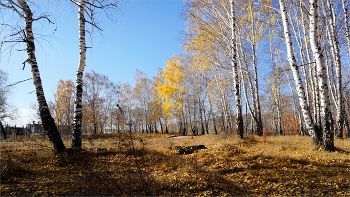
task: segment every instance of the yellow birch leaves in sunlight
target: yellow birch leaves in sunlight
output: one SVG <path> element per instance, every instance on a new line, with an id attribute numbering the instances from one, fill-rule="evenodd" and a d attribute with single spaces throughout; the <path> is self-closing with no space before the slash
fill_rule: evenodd
<path id="1" fill-rule="evenodd" d="M 163 104 L 162 106 L 164 115 L 167 118 L 171 118 L 174 113 L 176 113 L 182 109 L 184 98 L 187 92 L 187 89 L 184 84 L 187 78 L 187 75 L 185 71 L 184 66 L 182 63 L 181 57 L 177 55 L 173 55 L 170 60 L 167 61 L 166 64 L 167 65 L 161 75 L 164 83 L 159 83 L 157 89 L 159 97 L 162 98 Z"/>
<path id="2" fill-rule="evenodd" d="M 55 94 L 54 93 L 55 101 L 55 108 L 54 106 L 55 114 L 55 119 L 54 117 L 57 126 L 64 125 L 68 126 L 71 124 L 73 117 L 74 109 L 73 111 L 74 99 L 74 92 L 75 88 L 74 83 L 70 80 L 62 81 L 64 80 L 59 80 L 58 84 L 57 85 L 57 90 Z"/>

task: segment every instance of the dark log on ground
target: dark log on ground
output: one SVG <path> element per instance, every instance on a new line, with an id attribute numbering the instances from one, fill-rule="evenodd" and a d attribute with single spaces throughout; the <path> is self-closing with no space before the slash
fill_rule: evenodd
<path id="1" fill-rule="evenodd" d="M 208 149 L 203 145 L 198 145 L 194 146 L 175 146 L 175 150 L 178 152 L 176 153 L 180 155 L 183 154 L 192 154 L 195 150 L 204 149 Z"/>

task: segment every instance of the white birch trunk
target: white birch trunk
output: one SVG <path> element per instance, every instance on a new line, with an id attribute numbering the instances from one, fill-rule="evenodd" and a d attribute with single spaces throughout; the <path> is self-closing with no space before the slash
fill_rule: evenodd
<path id="1" fill-rule="evenodd" d="M 79 47 L 80 53 L 78 67 L 76 75 L 75 99 L 74 104 L 74 110 L 73 129 L 72 144 L 72 148 L 82 148 L 81 133 L 82 135 L 82 104 L 83 82 L 83 74 L 85 65 L 86 55 L 85 32 L 85 19 L 84 15 L 85 7 L 85 0 L 80 0 L 79 3 L 78 10 L 79 32 Z"/>
<path id="2" fill-rule="evenodd" d="M 291 22 L 292 29 L 294 33 L 295 36 L 296 34 L 296 38 L 295 39 L 297 43 L 298 44 L 301 62 L 301 72 L 304 77 L 305 81 L 305 93 L 307 102 L 310 107 L 309 91 L 309 87 L 307 79 L 307 72 L 306 72 L 304 59 L 303 57 L 304 55 L 302 50 L 303 50 L 302 46 L 301 42 L 302 43 L 300 39 L 301 39 L 300 32 L 298 28 L 297 30 L 293 24 L 292 19 L 289 15 L 289 19 Z M 298 34 L 299 32 L 299 36 L 297 36 Z M 296 26 L 299 27 L 299 25 Z"/>
<path id="3" fill-rule="evenodd" d="M 47 134 L 51 143 L 52 143 L 54 147 L 54 151 L 57 153 L 64 152 L 65 148 L 53 118 L 52 117 L 49 110 L 44 93 L 41 80 L 39 69 L 36 58 L 35 53 L 35 46 L 32 25 L 33 20 L 32 16 L 32 12 L 30 8 L 27 3 L 23 0 L 17 0 L 18 4 L 21 8 L 23 10 L 25 23 L 25 28 L 27 48 L 26 50 L 28 59 L 26 61 L 31 67 L 33 81 L 35 88 L 37 99 L 39 106 L 40 117 L 45 131 Z"/>
<path id="4" fill-rule="evenodd" d="M 253 55 L 252 53 L 253 58 L 254 72 L 254 98 L 256 98 L 256 104 L 255 109 L 256 107 L 257 126 L 257 133 L 258 135 L 262 135 L 263 125 L 262 127 L 261 110 L 259 95 L 259 90 L 258 77 L 257 64 L 255 48 L 255 45 L 252 45 Z"/>
<path id="5" fill-rule="evenodd" d="M 230 23 L 231 29 L 231 41 L 230 45 L 231 49 L 231 62 L 233 74 L 234 87 L 235 95 L 236 115 L 236 131 L 240 138 L 243 138 L 243 134 L 244 130 L 243 125 L 243 120 L 242 111 L 241 100 L 240 85 L 238 72 L 237 67 L 236 49 L 235 30 L 235 19 L 234 4 L 234 0 L 230 0 L 231 19 Z"/>
<path id="6" fill-rule="evenodd" d="M 318 84 L 317 82 L 316 69 L 313 65 L 311 61 L 310 54 L 309 45 L 307 37 L 305 24 L 304 21 L 304 14 L 303 10 L 301 10 L 302 16 L 302 25 L 304 40 L 304 42 L 306 50 L 306 54 L 308 62 L 308 65 L 311 83 L 312 88 L 313 102 L 314 123 L 315 124 L 319 126 L 320 119 L 320 115 L 319 96 Z M 300 0 L 300 8 L 302 8 L 302 3 Z"/>
<path id="7" fill-rule="evenodd" d="M 225 91 L 223 89 L 221 82 L 218 81 L 218 78 L 216 73 L 218 72 L 212 68 L 215 79 L 217 85 L 220 90 L 221 94 L 220 99 L 221 106 L 224 117 L 223 116 L 224 124 L 224 128 L 226 128 L 228 124 L 228 113 L 226 97 Z"/>
<path id="8" fill-rule="evenodd" d="M 317 10 L 318 6 L 317 4 L 317 0 L 310 0 L 310 42 L 314 57 L 316 61 L 317 73 L 318 78 L 319 82 L 320 97 L 321 109 L 321 122 L 323 134 L 323 144 L 322 146 L 324 150 L 329 151 L 334 151 L 334 134 L 331 129 L 332 115 L 330 109 L 330 102 L 328 92 L 328 88 L 324 58 L 320 47 L 319 46 L 317 40 L 317 22 L 318 14 Z"/>
<path id="9" fill-rule="evenodd" d="M 290 78 L 288 73 L 284 70 L 284 72 L 287 77 L 288 85 L 289 85 L 292 96 L 292 101 L 294 102 L 292 102 L 295 115 L 294 115 L 297 120 L 298 118 L 298 120 L 300 127 L 300 134 L 303 135 L 304 135 L 305 131 L 304 133 L 304 128 L 302 120 L 302 110 L 297 110 L 297 104 L 295 102 L 294 92 L 292 86 L 292 82 L 291 78 Z M 296 114 L 297 111 L 301 111 L 300 113 Z M 300 109 L 300 104 L 299 107 Z"/>
<path id="10" fill-rule="evenodd" d="M 210 96 L 210 94 L 207 90 L 207 94 L 210 107 L 211 115 L 212 113 L 213 125 L 215 134 L 219 134 L 218 133 L 216 126 L 216 122 L 215 118 L 216 120 L 215 114 L 213 110 L 212 104 Z"/>
<path id="11" fill-rule="evenodd" d="M 330 29 L 329 33 L 330 35 L 329 36 L 331 40 L 330 44 L 331 44 L 332 53 L 333 57 L 335 60 L 335 64 L 337 79 L 337 87 L 336 85 L 337 91 L 337 100 L 336 111 L 337 109 L 336 115 L 337 135 L 337 137 L 342 138 L 343 126 L 343 115 L 342 110 L 343 106 L 342 95 L 342 79 L 341 64 L 340 55 L 339 44 L 334 22 L 333 21 L 333 17 L 334 11 L 332 3 L 330 0 L 327 0 L 328 7 L 330 12 L 328 21 Z M 324 5 L 324 11 L 327 15 L 327 11 L 325 6 Z"/>
<path id="12" fill-rule="evenodd" d="M 345 4 L 345 0 L 342 0 L 342 5 L 345 18 L 344 16 L 344 18 L 345 28 L 347 41 L 348 47 L 348 54 L 350 58 L 350 29 L 348 23 L 348 13 L 347 15 L 348 11 L 347 8 Z"/>
<path id="13" fill-rule="evenodd" d="M 281 13 L 283 24 L 284 32 L 286 43 L 288 59 L 289 64 L 292 71 L 299 99 L 299 103 L 304 117 L 305 124 L 311 137 L 312 138 L 315 145 L 316 149 L 322 144 L 322 137 L 321 133 L 318 128 L 314 125 L 309 108 L 308 104 L 306 100 L 305 91 L 303 87 L 303 83 L 301 79 L 298 67 L 293 52 L 293 48 L 289 26 L 287 15 L 287 13 L 284 0 L 279 0 Z"/>
<path id="14" fill-rule="evenodd" d="M 253 111 L 249 102 L 248 96 L 246 88 L 245 79 L 243 72 L 242 65 L 240 65 L 240 71 L 242 82 L 244 92 L 244 96 L 246 101 L 246 106 L 248 109 L 251 115 L 251 116 L 254 120 L 254 122 L 257 122 L 257 119 Z M 237 53 L 238 57 L 239 55 L 239 53 Z M 240 59 L 239 57 L 237 58 Z"/>
<path id="15" fill-rule="evenodd" d="M 254 98 L 256 98 L 256 106 L 254 106 L 256 110 L 257 126 L 257 133 L 258 135 L 262 135 L 263 126 L 262 125 L 261 113 L 261 109 L 259 97 L 259 87 L 258 80 L 257 61 L 256 53 L 255 34 L 255 26 L 253 16 L 252 6 L 251 3 L 253 2 L 249 2 L 250 4 L 251 19 L 252 25 L 252 43 L 251 41 L 252 54 L 254 70 Z"/>
<path id="16" fill-rule="evenodd" d="M 280 97 L 279 84 L 276 83 L 278 83 L 275 78 L 273 83 L 277 84 L 276 85 L 276 89 L 278 86 L 277 95 L 274 95 L 275 99 L 274 98 L 277 109 L 278 117 L 278 129 L 277 129 L 279 134 L 282 135 L 283 135 L 282 124 L 281 126 L 282 115 L 282 111 L 280 103 Z M 273 52 L 272 47 L 272 40 L 270 37 L 270 53 L 272 65 L 273 73 L 274 71 L 274 76 L 276 76 L 276 68 L 275 68 Z"/>
<path id="17" fill-rule="evenodd" d="M 248 71 L 248 67 L 245 55 L 243 49 L 242 43 L 240 38 L 238 44 L 237 43 L 237 48 L 241 50 L 242 56 L 240 59 L 239 54 L 241 53 L 237 52 L 238 60 L 241 60 L 242 59 L 244 65 L 247 73 L 247 77 L 250 87 L 252 94 L 251 93 L 252 101 L 252 106 L 254 107 L 253 110 L 249 102 L 247 91 L 247 86 L 245 83 L 245 82 L 242 65 L 240 64 L 240 71 L 242 82 L 243 87 L 244 95 L 247 105 L 248 108 L 252 118 L 254 121 L 255 125 L 259 125 L 259 122 L 257 116 L 257 111 L 259 111 L 255 108 L 257 107 L 255 100 L 254 90 L 250 76 Z M 262 127 L 261 130 L 257 130 L 256 133 L 261 136 L 262 134 Z M 260 119 L 261 121 L 261 117 L 260 115 Z M 240 63 L 241 61 L 239 61 L 239 62 Z"/>

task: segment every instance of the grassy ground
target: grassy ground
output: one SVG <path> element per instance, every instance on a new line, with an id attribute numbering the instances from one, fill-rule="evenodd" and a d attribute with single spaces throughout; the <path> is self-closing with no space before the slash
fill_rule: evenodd
<path id="1" fill-rule="evenodd" d="M 153 134 L 138 135 L 119 134 L 109 135 L 83 136 L 83 151 L 68 151 L 62 154 L 54 155 L 49 143 L 34 136 L 23 140 L 17 139 L 18 143 L 1 143 L 1 196 L 7 196 L 11 195 L 20 196 L 39 195 L 44 196 L 63 195 L 76 196 L 87 195 L 96 196 L 125 195 L 123 196 L 156 195 L 168 196 L 177 195 L 202 195 L 265 196 L 269 195 L 298 196 L 310 195 L 315 196 L 325 195 L 329 196 L 350 195 L 349 166 L 350 162 L 349 155 L 349 139 L 335 139 L 336 152 L 329 153 L 321 150 L 315 151 L 310 137 L 294 136 L 261 137 L 249 136 L 242 140 L 235 135 L 209 135 L 189 137 L 177 139 L 167 135 Z M 177 155 L 174 150 L 168 148 L 180 145 L 186 146 L 204 144 L 208 149 L 199 150 L 190 155 Z"/>

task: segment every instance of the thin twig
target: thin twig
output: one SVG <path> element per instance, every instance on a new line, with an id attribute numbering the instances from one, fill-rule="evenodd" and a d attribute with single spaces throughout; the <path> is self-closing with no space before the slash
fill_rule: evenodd
<path id="1" fill-rule="evenodd" d="M 5 166 L 5 168 L 1 171 L 0 176 L 8 166 L 9 165 Z"/>
<path id="2" fill-rule="evenodd" d="M 32 79 L 33 78 L 30 78 L 20 81 L 15 82 L 6 86 L 5 85 L 5 89 L 7 87 L 13 86 L 18 84 Z"/>

